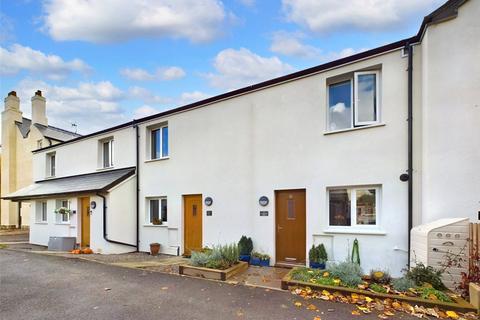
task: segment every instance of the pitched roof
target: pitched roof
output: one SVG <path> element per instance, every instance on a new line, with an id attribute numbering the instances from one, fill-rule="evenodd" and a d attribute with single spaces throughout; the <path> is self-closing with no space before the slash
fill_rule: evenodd
<path id="1" fill-rule="evenodd" d="M 75 138 L 81 137 L 81 135 L 73 132 L 56 127 L 50 125 L 46 126 L 39 124 L 35 123 L 34 126 L 41 132 L 44 137 L 63 142 L 71 140 Z M 22 117 L 22 122 L 16 122 L 16 124 L 24 138 L 28 136 L 32 124 L 32 120 L 24 117 Z"/>
<path id="2" fill-rule="evenodd" d="M 126 168 L 79 175 L 49 179 L 38 181 L 26 187 L 9 194 L 1 198 L 9 200 L 17 201 L 48 197 L 74 195 L 97 192 L 106 192 L 135 173 L 135 167 Z"/>
<path id="3" fill-rule="evenodd" d="M 186 111 L 211 104 L 215 102 L 234 97 L 239 95 L 269 87 L 270 86 L 297 79 L 350 63 L 391 51 L 402 48 L 411 44 L 421 42 L 424 33 L 430 24 L 438 23 L 456 16 L 459 7 L 469 0 L 448 0 L 446 3 L 428 15 L 425 16 L 417 34 L 411 37 L 356 54 L 306 69 L 245 87 L 192 103 L 152 115 L 134 120 L 95 132 L 55 145 L 49 146 L 33 151 L 36 152 L 60 146 L 65 143 L 73 142 L 83 139 L 131 126 L 154 119 L 163 117 L 174 113 Z"/>

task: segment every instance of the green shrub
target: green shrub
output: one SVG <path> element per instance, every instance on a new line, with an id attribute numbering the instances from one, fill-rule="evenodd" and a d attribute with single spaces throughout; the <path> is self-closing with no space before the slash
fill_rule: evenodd
<path id="1" fill-rule="evenodd" d="M 381 285 L 376 283 L 371 283 L 369 287 L 372 291 L 380 293 L 387 293 L 387 292 L 386 288 Z"/>
<path id="2" fill-rule="evenodd" d="M 226 269 L 238 262 L 239 253 L 237 244 L 229 244 L 231 245 L 215 246 L 212 249 L 204 250 L 200 252 L 193 251 L 191 255 L 190 261 L 192 265 L 202 267 L 212 268 L 217 269 Z"/>
<path id="3" fill-rule="evenodd" d="M 423 299 L 435 300 L 439 300 L 445 302 L 451 302 L 453 301 L 448 295 L 441 291 L 437 290 L 433 288 L 426 287 L 424 288 L 419 288 L 418 290 L 421 295 Z"/>
<path id="4" fill-rule="evenodd" d="M 316 278 L 320 275 L 319 274 L 318 270 L 306 268 L 307 267 L 297 267 L 292 270 L 290 274 L 292 279 L 298 281 L 309 282 L 312 278 Z"/>
<path id="5" fill-rule="evenodd" d="M 406 277 L 400 277 L 402 278 L 394 279 L 392 282 L 393 288 L 398 291 L 401 292 L 405 292 L 409 291 L 410 288 L 415 288 L 416 286 L 415 282 L 413 280 Z"/>
<path id="6" fill-rule="evenodd" d="M 318 263 L 319 261 L 319 253 L 317 249 L 318 248 L 314 246 L 316 245 L 312 245 L 311 249 L 309 251 L 309 261 L 312 262 Z"/>
<path id="7" fill-rule="evenodd" d="M 323 244 L 323 243 L 317 246 L 313 245 L 309 251 L 309 261 L 311 262 L 320 263 L 324 263 L 328 260 L 328 256 L 325 248 Z"/>
<path id="8" fill-rule="evenodd" d="M 340 279 L 343 285 L 350 287 L 356 287 L 362 283 L 362 277 L 363 273 L 361 267 L 357 264 L 349 261 L 345 261 L 337 264 L 332 265 L 329 271 L 332 278 L 336 278 Z"/>
<path id="9" fill-rule="evenodd" d="M 250 237 L 242 236 L 239 242 L 238 241 L 238 246 L 240 255 L 250 255 L 253 250 L 253 242 L 251 238 Z"/>
<path id="10" fill-rule="evenodd" d="M 375 283 L 381 284 L 385 284 L 385 285 L 390 283 L 392 279 L 388 271 L 380 270 L 371 270 L 370 275 L 371 281 Z"/>
<path id="11" fill-rule="evenodd" d="M 409 269 L 406 274 L 406 277 L 414 281 L 417 286 L 421 286 L 425 283 L 430 284 L 434 288 L 438 290 L 445 290 L 446 288 L 441 279 L 442 271 L 437 270 L 430 266 L 426 266 L 422 263 L 417 263 L 416 266 Z"/>
<path id="12" fill-rule="evenodd" d="M 263 254 L 258 252 L 253 252 L 252 255 L 252 257 L 257 258 L 261 260 L 269 260 L 270 258 L 271 257 L 267 254 Z"/>

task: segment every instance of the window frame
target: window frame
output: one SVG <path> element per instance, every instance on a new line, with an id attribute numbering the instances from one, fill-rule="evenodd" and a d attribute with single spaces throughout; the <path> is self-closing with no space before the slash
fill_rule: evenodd
<path id="1" fill-rule="evenodd" d="M 55 177 L 56 173 L 56 152 L 52 152 L 47 154 L 47 171 L 46 176 L 49 177 Z"/>
<path id="2" fill-rule="evenodd" d="M 147 226 L 165 226 L 168 224 L 168 201 L 167 196 L 160 196 L 156 197 L 147 197 L 146 200 L 146 204 L 147 210 L 145 210 L 146 214 L 146 220 L 145 222 Z M 151 201 L 158 201 L 158 210 L 159 210 L 158 215 L 159 219 L 163 222 L 159 225 L 154 224 L 151 218 Z M 162 201 L 166 201 L 166 220 L 163 219 L 162 208 Z"/>
<path id="3" fill-rule="evenodd" d="M 358 127 L 373 125 L 379 123 L 380 115 L 380 98 L 379 100 L 380 93 L 379 89 L 380 75 L 380 71 L 360 71 L 354 72 L 353 81 L 353 95 L 352 97 L 354 118 L 352 124 L 353 124 L 353 128 Z M 358 90 L 359 86 L 358 83 L 358 79 L 360 75 L 375 75 L 375 121 L 359 121 L 358 116 L 359 112 L 357 112 L 358 106 Z"/>
<path id="4" fill-rule="evenodd" d="M 337 77 L 333 77 L 336 79 L 329 82 L 327 78 L 326 85 L 326 129 L 327 127 L 326 133 L 331 132 L 337 132 L 347 131 L 359 128 L 373 126 L 381 124 L 381 85 L 380 87 L 381 79 L 381 69 L 375 70 L 356 71 Z M 351 104 L 350 127 L 339 129 L 330 129 L 330 87 L 349 81 L 351 86 L 350 90 L 351 94 L 350 98 Z M 376 95 L 375 99 L 376 105 L 376 120 L 372 121 L 358 122 L 357 101 L 358 75 L 375 74 L 376 78 Z"/>
<path id="5" fill-rule="evenodd" d="M 157 126 L 150 128 L 148 132 L 149 134 L 150 139 L 149 148 L 149 160 L 155 160 L 168 159 L 170 155 L 169 144 L 169 128 L 168 124 L 169 123 Z M 167 131 L 167 153 L 168 154 L 164 155 L 163 140 L 163 130 L 166 129 Z M 159 146 L 159 150 L 156 149 L 154 136 L 154 132 L 158 132 Z M 154 150 L 156 155 L 157 152 L 158 150 L 159 157 L 154 156 Z"/>
<path id="6" fill-rule="evenodd" d="M 35 223 L 48 223 L 48 205 L 47 201 L 38 201 L 36 207 Z"/>
<path id="7" fill-rule="evenodd" d="M 64 214 L 56 213 L 57 219 L 56 217 L 57 224 L 70 224 L 71 222 L 71 220 L 70 213 Z M 56 202 L 57 207 L 55 208 L 57 209 L 60 207 L 66 207 L 66 208 L 70 209 L 70 201 L 67 199 L 58 199 Z M 64 205 L 65 201 L 67 205 L 65 206 Z M 64 220 L 65 217 L 67 217 L 67 220 Z"/>
<path id="8" fill-rule="evenodd" d="M 106 169 L 109 168 L 113 168 L 114 166 L 114 139 L 112 138 L 108 138 L 110 139 L 101 140 L 101 152 L 102 154 L 101 159 L 102 163 L 102 168 Z M 105 152 L 105 145 L 108 144 L 108 154 L 109 158 L 108 165 L 106 165 Z"/>
<path id="9" fill-rule="evenodd" d="M 381 219 L 381 209 L 382 185 L 360 185 L 358 186 L 345 186 L 333 187 L 327 188 L 327 211 L 328 229 L 334 230 L 339 229 L 379 229 L 381 225 L 380 223 Z M 330 191 L 337 190 L 344 190 L 345 188 L 350 195 L 350 225 L 331 225 L 330 218 Z M 367 190 L 369 189 L 375 189 L 375 224 L 357 224 L 357 190 Z"/>

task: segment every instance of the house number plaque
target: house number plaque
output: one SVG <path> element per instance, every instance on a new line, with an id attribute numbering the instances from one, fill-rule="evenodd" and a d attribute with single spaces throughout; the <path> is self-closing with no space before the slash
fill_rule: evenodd
<path id="1" fill-rule="evenodd" d="M 206 212 L 206 216 L 212 216 L 212 211 L 211 210 L 207 210 Z"/>
<path id="2" fill-rule="evenodd" d="M 269 212 L 267 211 L 260 211 L 260 216 L 268 216 L 269 214 Z"/>

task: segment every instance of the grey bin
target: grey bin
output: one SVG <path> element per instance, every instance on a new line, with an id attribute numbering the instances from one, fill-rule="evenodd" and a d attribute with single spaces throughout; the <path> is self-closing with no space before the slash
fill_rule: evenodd
<path id="1" fill-rule="evenodd" d="M 50 237 L 49 239 L 48 246 L 48 250 L 53 251 L 70 251 L 74 249 L 75 247 L 76 242 L 76 238 L 74 237 Z"/>

